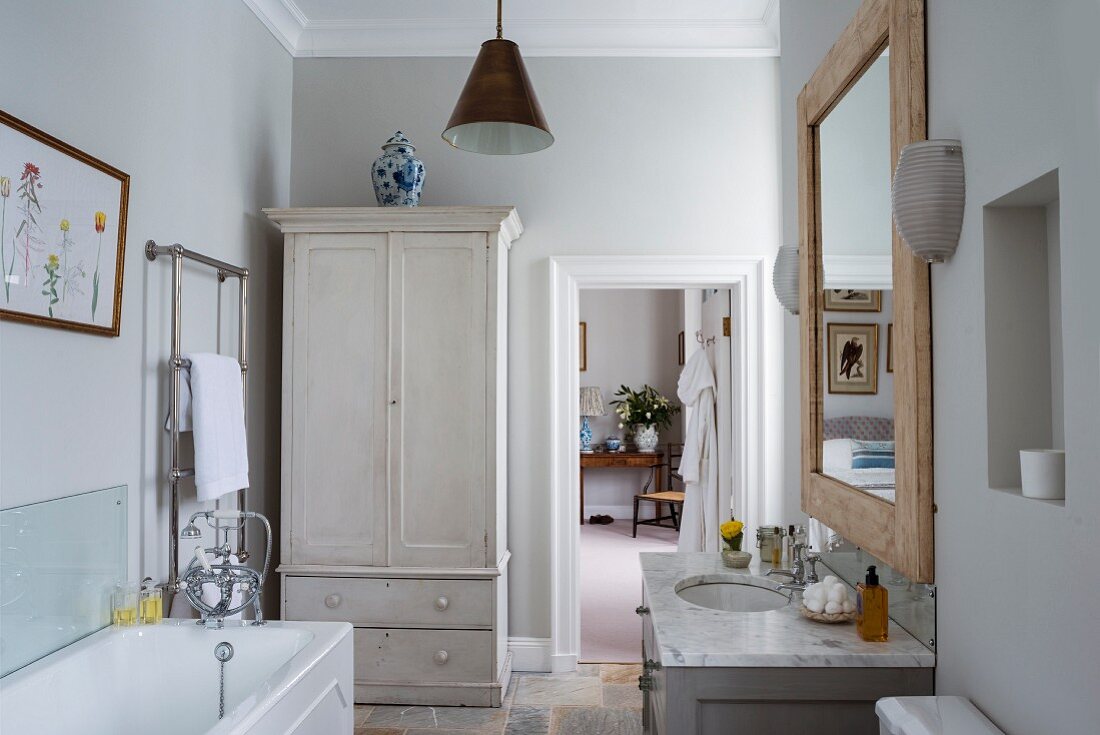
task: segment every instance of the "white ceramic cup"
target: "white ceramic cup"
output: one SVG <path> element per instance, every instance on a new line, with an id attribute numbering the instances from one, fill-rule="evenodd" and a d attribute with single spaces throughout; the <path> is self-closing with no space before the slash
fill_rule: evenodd
<path id="1" fill-rule="evenodd" d="M 1065 498 L 1065 451 L 1052 449 L 1030 449 L 1020 451 L 1022 494 L 1030 498 L 1054 500 Z"/>

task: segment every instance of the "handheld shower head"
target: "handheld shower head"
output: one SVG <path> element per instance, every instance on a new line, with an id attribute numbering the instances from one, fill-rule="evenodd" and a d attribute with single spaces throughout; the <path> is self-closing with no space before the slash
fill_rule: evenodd
<path id="1" fill-rule="evenodd" d="M 198 514 L 194 514 L 190 519 L 188 525 L 180 532 L 180 538 L 186 540 L 202 539 L 202 531 L 195 525 L 194 521 Z"/>

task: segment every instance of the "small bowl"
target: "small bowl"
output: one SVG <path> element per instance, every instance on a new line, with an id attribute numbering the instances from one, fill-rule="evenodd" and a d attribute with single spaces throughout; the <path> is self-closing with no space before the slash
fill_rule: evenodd
<path id="1" fill-rule="evenodd" d="M 724 565 L 731 568 L 747 568 L 753 556 L 751 552 L 736 550 L 724 549 L 721 553 Z"/>
<path id="2" fill-rule="evenodd" d="M 605 446 L 608 452 L 617 452 L 622 448 L 622 443 L 620 439 L 612 438 L 608 438 L 605 442 Z"/>
<path id="3" fill-rule="evenodd" d="M 812 621 L 831 624 L 848 623 L 854 621 L 856 616 L 855 611 L 848 613 L 836 613 L 832 614 L 824 613 L 816 613 L 810 610 L 803 604 L 799 606 L 802 616 Z"/>

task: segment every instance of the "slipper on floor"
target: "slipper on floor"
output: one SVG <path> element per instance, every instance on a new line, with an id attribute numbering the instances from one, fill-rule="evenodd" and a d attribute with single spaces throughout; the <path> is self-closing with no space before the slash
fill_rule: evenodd
<path id="1" fill-rule="evenodd" d="M 613 518 L 608 515 L 595 515 L 591 517 L 589 522 L 592 524 L 603 525 L 607 525 L 613 523 Z"/>

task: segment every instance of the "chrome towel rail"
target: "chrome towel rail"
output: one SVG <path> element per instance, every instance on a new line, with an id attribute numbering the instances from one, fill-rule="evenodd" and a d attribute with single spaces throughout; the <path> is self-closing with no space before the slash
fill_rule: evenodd
<path id="1" fill-rule="evenodd" d="M 152 240 L 147 240 L 144 253 L 149 261 L 155 261 L 161 254 L 172 258 L 172 323 L 169 365 L 171 370 L 169 419 L 170 441 L 170 465 L 168 476 L 170 487 L 169 550 L 169 573 L 164 588 L 173 594 L 179 591 L 179 484 L 182 479 L 194 475 L 194 469 L 181 467 L 179 457 L 180 436 L 179 423 L 181 370 L 189 366 L 189 361 L 182 357 L 181 341 L 182 267 L 184 258 L 216 269 L 218 280 L 222 282 L 231 277 L 239 279 L 239 327 L 238 360 L 242 374 L 243 396 L 247 417 L 247 360 L 248 270 L 188 249 L 179 244 L 159 246 Z M 242 527 L 238 533 L 237 557 L 242 564 L 248 557 L 245 532 Z M 237 490 L 237 508 L 242 511 L 246 509 L 246 488 Z M 170 609 L 172 599 L 169 595 L 168 604 Z"/>

